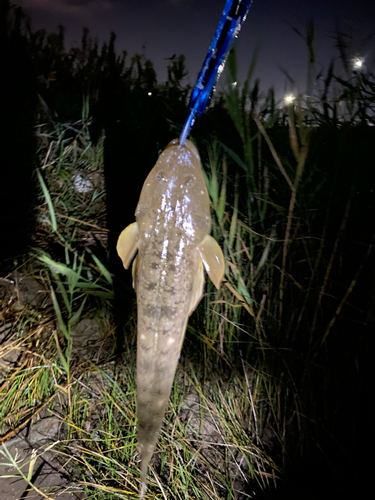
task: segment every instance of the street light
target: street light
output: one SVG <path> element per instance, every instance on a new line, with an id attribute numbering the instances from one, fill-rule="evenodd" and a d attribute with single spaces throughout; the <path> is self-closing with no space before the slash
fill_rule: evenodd
<path id="1" fill-rule="evenodd" d="M 363 68 L 364 64 L 364 58 L 362 57 L 354 57 L 352 61 L 353 69 L 355 70 L 359 70 Z"/>
<path id="2" fill-rule="evenodd" d="M 285 96 L 284 99 L 285 104 L 290 104 L 295 100 L 295 96 L 293 94 L 289 94 Z"/>

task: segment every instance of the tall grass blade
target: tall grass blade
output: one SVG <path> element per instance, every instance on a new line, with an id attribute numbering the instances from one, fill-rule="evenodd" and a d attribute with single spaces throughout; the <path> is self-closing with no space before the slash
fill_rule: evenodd
<path id="1" fill-rule="evenodd" d="M 222 166 L 223 176 L 223 177 L 220 195 L 219 201 L 218 201 L 216 213 L 220 224 L 222 224 L 226 203 L 226 184 L 227 180 L 226 176 L 227 172 L 227 167 L 225 159 L 224 158 Z"/>
<path id="2" fill-rule="evenodd" d="M 51 224 L 53 233 L 54 232 L 56 232 L 57 228 L 57 224 L 56 219 L 55 212 L 52 200 L 50 194 L 42 176 L 39 170 L 36 170 L 37 174 L 42 190 L 48 206 L 51 219 Z"/>
<path id="3" fill-rule="evenodd" d="M 105 278 L 108 283 L 108 284 L 112 285 L 113 284 L 113 280 L 111 275 L 110 273 L 100 260 L 99 260 L 95 254 L 91 253 L 91 255 L 96 264 L 99 269 L 101 273 Z"/>
<path id="4" fill-rule="evenodd" d="M 236 234 L 237 225 L 238 207 L 238 193 L 236 189 L 236 191 L 234 205 L 229 233 L 228 244 L 229 248 L 232 249 L 233 247 L 234 241 Z"/>
<path id="5" fill-rule="evenodd" d="M 68 326 L 71 327 L 78 323 L 85 305 L 87 297 L 85 297 L 81 304 L 79 308 L 70 318 L 68 322 Z"/>
<path id="6" fill-rule="evenodd" d="M 70 334 L 66 326 L 62 316 L 61 310 L 59 305 L 54 291 L 52 287 L 51 288 L 51 295 L 54 308 L 58 320 L 58 324 L 62 332 L 67 340 L 69 340 L 70 336 Z"/>

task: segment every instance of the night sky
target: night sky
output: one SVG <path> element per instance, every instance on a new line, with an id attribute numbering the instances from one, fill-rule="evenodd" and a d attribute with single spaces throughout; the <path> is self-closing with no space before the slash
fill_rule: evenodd
<path id="1" fill-rule="evenodd" d="M 33 29 L 45 28 L 49 32 L 56 31 L 58 25 L 63 24 L 66 28 L 67 48 L 81 40 L 82 26 L 87 26 L 93 36 L 101 42 L 108 40 L 112 30 L 117 34 L 116 51 L 126 50 L 130 56 L 137 52 L 151 59 L 157 72 L 159 81 L 166 80 L 167 58 L 175 54 L 185 54 L 189 74 L 188 81 L 193 84 L 199 71 L 221 14 L 225 1 L 221 0 L 15 0 L 31 18 Z M 375 0 L 254 0 L 236 44 L 239 62 L 239 81 L 244 80 L 255 46 L 261 47 L 255 75 L 261 79 L 261 89 L 265 90 L 273 84 L 279 98 L 284 93 L 286 78 L 280 68 L 284 69 L 298 82 L 298 88 L 289 90 L 302 92 L 306 89 L 307 57 L 306 44 L 293 28 L 305 34 L 307 20 L 313 19 L 315 26 L 316 70 L 327 68 L 332 57 L 337 58 L 337 68 L 341 68 L 333 36 L 337 28 L 350 37 L 348 41 L 351 45 L 349 56 L 362 56 L 366 58 L 366 65 L 372 67 L 374 60 L 375 36 Z"/>

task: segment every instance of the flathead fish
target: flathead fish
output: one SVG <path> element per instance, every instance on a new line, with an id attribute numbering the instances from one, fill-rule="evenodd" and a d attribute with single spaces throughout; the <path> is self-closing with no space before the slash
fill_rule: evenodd
<path id="1" fill-rule="evenodd" d="M 194 145 L 188 139 L 185 145 L 180 145 L 177 139 L 172 141 L 162 153 L 144 183 L 136 210 L 136 221 L 122 232 L 117 243 L 117 251 L 126 270 L 138 250 L 132 267 L 133 283 L 137 297 L 138 334 L 137 339 L 137 392 L 138 448 L 141 461 L 141 480 L 140 499 L 145 496 L 148 465 L 156 445 L 170 393 L 189 317 L 201 300 L 204 283 L 204 268 L 218 290 L 224 275 L 224 256 L 219 246 L 210 234 L 211 224 L 209 197 L 201 169 L 200 157 Z"/>

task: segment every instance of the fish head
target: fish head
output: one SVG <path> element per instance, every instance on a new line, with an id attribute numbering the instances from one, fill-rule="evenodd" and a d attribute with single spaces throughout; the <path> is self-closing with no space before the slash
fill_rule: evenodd
<path id="1" fill-rule="evenodd" d="M 211 223 L 209 199 L 207 189 L 201 168 L 200 158 L 197 150 L 191 141 L 187 140 L 185 145 L 179 145 L 179 139 L 172 140 L 159 157 L 157 162 L 145 181 L 136 210 L 136 217 L 140 234 L 147 238 L 164 227 L 173 227 L 176 232 L 183 231 L 189 243 L 198 244 L 211 230 Z"/>

